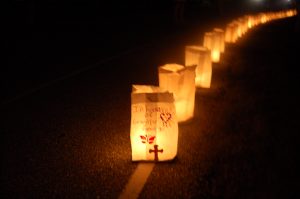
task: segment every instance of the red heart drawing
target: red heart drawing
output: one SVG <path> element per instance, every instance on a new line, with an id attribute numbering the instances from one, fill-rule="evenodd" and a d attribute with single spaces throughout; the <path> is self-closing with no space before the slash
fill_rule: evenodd
<path id="1" fill-rule="evenodd" d="M 161 120 L 165 123 L 167 123 L 170 119 L 171 121 L 172 115 L 170 113 L 161 113 L 160 116 Z"/>

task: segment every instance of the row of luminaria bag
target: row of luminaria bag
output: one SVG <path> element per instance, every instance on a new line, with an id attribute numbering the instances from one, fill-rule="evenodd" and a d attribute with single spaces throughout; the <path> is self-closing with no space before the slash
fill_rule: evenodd
<path id="1" fill-rule="evenodd" d="M 219 28 L 215 28 L 210 32 L 205 32 L 203 40 L 203 46 L 186 46 L 185 51 L 185 66 L 177 64 L 166 64 L 158 68 L 159 86 L 141 85 L 133 85 L 131 96 L 131 123 L 130 136 L 132 152 L 132 161 L 166 161 L 174 159 L 177 155 L 178 135 L 178 122 L 184 122 L 193 118 L 194 114 L 195 98 L 196 87 L 207 88 L 211 88 L 212 66 L 212 62 L 216 63 L 220 61 L 220 56 L 225 50 L 225 43 L 234 43 L 250 29 L 257 25 L 265 23 L 271 20 L 294 16 L 297 12 L 294 10 L 276 12 L 262 13 L 255 15 L 247 15 L 234 20 L 227 24 L 225 31 Z"/>

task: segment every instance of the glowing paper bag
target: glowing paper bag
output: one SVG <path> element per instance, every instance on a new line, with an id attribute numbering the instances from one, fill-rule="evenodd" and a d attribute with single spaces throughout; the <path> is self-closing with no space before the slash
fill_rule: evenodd
<path id="1" fill-rule="evenodd" d="M 212 44 L 214 35 L 213 32 L 205 32 L 203 40 L 203 46 L 211 50 L 212 48 Z"/>
<path id="2" fill-rule="evenodd" d="M 131 128 L 130 135 L 132 151 L 132 161 L 165 161 L 174 159 L 177 153 L 178 133 L 178 125 L 176 117 L 176 113 L 173 94 L 166 91 L 158 87 L 143 85 L 133 85 L 131 97 Z"/>
<path id="3" fill-rule="evenodd" d="M 217 34 L 219 38 L 220 36 L 220 50 L 223 54 L 225 51 L 225 33 L 223 29 L 218 28 L 214 28 L 214 33 L 216 36 Z"/>
<path id="4" fill-rule="evenodd" d="M 195 70 L 196 66 L 191 66 L 187 67 L 177 64 L 167 64 L 159 67 L 159 86 L 165 89 L 174 94 L 175 103 L 176 109 L 176 115 L 179 123 L 191 119 L 194 115 L 195 93 L 196 89 L 195 84 Z"/>
<path id="5" fill-rule="evenodd" d="M 215 32 L 207 32 L 204 34 L 203 45 L 203 46 L 211 50 L 211 58 L 212 62 L 217 63 L 220 61 L 221 45 L 221 41 L 222 39 L 220 35 L 219 34 L 215 34 Z"/>
<path id="6" fill-rule="evenodd" d="M 232 23 L 231 23 L 227 25 L 226 28 L 225 37 L 225 41 L 228 43 L 234 43 L 236 41 L 237 33 L 236 33 L 237 31 L 235 29 L 235 25 Z"/>
<path id="7" fill-rule="evenodd" d="M 193 66 L 197 65 L 196 66 L 196 75 L 195 82 L 197 87 L 208 88 L 210 88 L 211 82 L 212 72 L 211 51 L 205 47 L 201 46 L 186 46 L 185 51 L 185 63 L 186 67 Z"/>

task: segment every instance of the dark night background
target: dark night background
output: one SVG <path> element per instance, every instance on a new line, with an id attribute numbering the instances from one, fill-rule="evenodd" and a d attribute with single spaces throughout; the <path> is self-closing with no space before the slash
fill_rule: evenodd
<path id="1" fill-rule="evenodd" d="M 276 11 L 294 6 L 283 0 L 186 0 L 184 21 L 179 23 L 174 20 L 174 0 L 80 1 L 60 1 L 56 0 L 34 1 L 11 1 L 4 18 L 6 30 L 4 39 L 6 64 L 1 69 L 0 123 L 1 143 L 1 198 L 117 198 L 137 164 L 131 162 L 129 137 L 130 125 L 130 100 L 131 84 L 157 84 L 157 66 L 171 62 L 184 64 L 184 46 L 191 44 L 201 45 L 203 33 L 217 26 L 222 28 L 233 19 L 246 14 L 253 14 L 265 11 Z M 178 156 L 174 161 L 156 165 L 140 196 L 142 198 L 298 198 L 300 189 L 297 163 L 299 132 L 299 63 L 299 32 L 295 31 L 296 17 L 268 23 L 254 28 L 235 44 L 228 44 L 219 64 L 214 64 L 213 70 L 212 89 L 197 89 L 195 118 L 188 123 L 179 125 L 179 145 Z"/>

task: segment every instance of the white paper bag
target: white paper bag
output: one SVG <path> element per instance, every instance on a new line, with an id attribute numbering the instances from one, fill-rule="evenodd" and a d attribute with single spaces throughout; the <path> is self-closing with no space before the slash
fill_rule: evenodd
<path id="1" fill-rule="evenodd" d="M 195 94 L 196 89 L 195 84 L 195 71 L 196 65 L 187 67 L 177 64 L 166 64 L 159 67 L 159 86 L 164 89 L 165 89 L 174 94 L 177 118 L 178 122 L 183 122 L 193 118 L 194 114 Z"/>
<path id="2" fill-rule="evenodd" d="M 178 125 L 177 121 L 173 94 L 154 86 L 138 85 L 133 85 L 131 97 L 131 128 L 130 135 L 132 151 L 132 161 L 165 161 L 174 159 L 177 153 L 178 131 Z"/>

